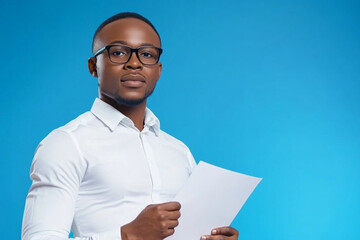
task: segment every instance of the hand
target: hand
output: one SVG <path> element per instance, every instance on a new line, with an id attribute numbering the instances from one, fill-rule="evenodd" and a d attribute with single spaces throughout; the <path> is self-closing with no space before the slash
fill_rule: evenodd
<path id="1" fill-rule="evenodd" d="M 201 236 L 200 240 L 237 240 L 238 238 L 238 232 L 237 230 L 233 228 L 228 226 L 229 227 L 223 227 L 215 228 L 211 231 L 211 235 L 205 235 Z"/>
<path id="2" fill-rule="evenodd" d="M 167 203 L 149 205 L 143 209 L 141 213 L 131 222 L 121 227 L 121 236 L 123 240 L 161 240 L 173 234 L 175 230 L 174 229 L 178 224 L 178 220 L 180 216 L 180 212 L 179 211 L 181 207 L 180 203 L 176 202 L 165 202 Z"/>

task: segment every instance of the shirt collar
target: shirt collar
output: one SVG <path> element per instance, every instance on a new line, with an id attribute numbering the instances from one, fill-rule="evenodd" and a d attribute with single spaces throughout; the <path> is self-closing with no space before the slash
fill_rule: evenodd
<path id="1" fill-rule="evenodd" d="M 91 111 L 95 116 L 99 119 L 112 131 L 114 131 L 117 126 L 122 122 L 127 126 L 129 122 L 133 125 L 132 121 L 115 108 L 103 101 L 98 98 L 96 98 L 92 106 Z M 145 117 L 144 126 L 146 126 L 150 129 L 152 128 L 157 137 L 159 135 L 160 129 L 160 123 L 158 119 L 152 112 L 150 109 L 146 108 L 145 111 Z"/>
<path id="2" fill-rule="evenodd" d="M 160 122 L 159 120 L 150 109 L 146 108 L 145 111 L 145 118 L 144 125 L 148 127 L 149 129 L 152 128 L 156 136 L 158 136 L 160 131 Z"/>

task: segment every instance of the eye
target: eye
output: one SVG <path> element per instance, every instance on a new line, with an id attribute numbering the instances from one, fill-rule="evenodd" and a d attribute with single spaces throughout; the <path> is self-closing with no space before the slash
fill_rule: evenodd
<path id="1" fill-rule="evenodd" d="M 116 50 L 111 53 L 111 54 L 116 57 L 121 57 L 125 55 L 126 55 L 126 53 L 122 51 L 118 50 Z"/>
<path id="2" fill-rule="evenodd" d="M 150 52 L 142 52 L 141 55 L 142 57 L 147 58 L 153 58 L 154 57 L 152 53 Z"/>
<path id="3" fill-rule="evenodd" d="M 123 46 L 117 45 L 113 45 L 115 46 L 111 46 L 109 50 L 110 56 L 114 58 L 122 58 L 128 55 L 130 50 Z"/>

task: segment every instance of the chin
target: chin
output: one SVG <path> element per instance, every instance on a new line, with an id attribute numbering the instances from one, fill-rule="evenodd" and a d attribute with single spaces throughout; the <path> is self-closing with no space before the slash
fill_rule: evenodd
<path id="1" fill-rule="evenodd" d="M 148 97 L 138 98 L 137 99 L 125 98 L 117 97 L 116 100 L 117 104 L 121 105 L 130 106 L 136 106 L 142 104 L 147 98 Z"/>
<path id="2" fill-rule="evenodd" d="M 154 88 L 144 94 L 145 95 L 141 97 L 141 96 L 126 97 L 122 97 L 118 95 L 115 100 L 116 100 L 117 104 L 121 105 L 130 106 L 136 106 L 141 104 L 145 102 L 148 97 L 151 96 L 155 88 L 154 86 Z"/>

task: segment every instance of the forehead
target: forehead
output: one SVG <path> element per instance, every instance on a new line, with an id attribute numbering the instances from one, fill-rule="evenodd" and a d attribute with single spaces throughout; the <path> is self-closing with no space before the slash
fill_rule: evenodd
<path id="1" fill-rule="evenodd" d="M 94 43 L 94 47 L 96 50 L 109 44 L 116 42 L 123 42 L 127 45 L 134 47 L 138 47 L 145 44 L 149 44 L 160 48 L 160 40 L 156 33 L 151 26 L 141 20 L 134 18 L 123 18 L 110 23 L 103 27 L 98 33 Z"/>

